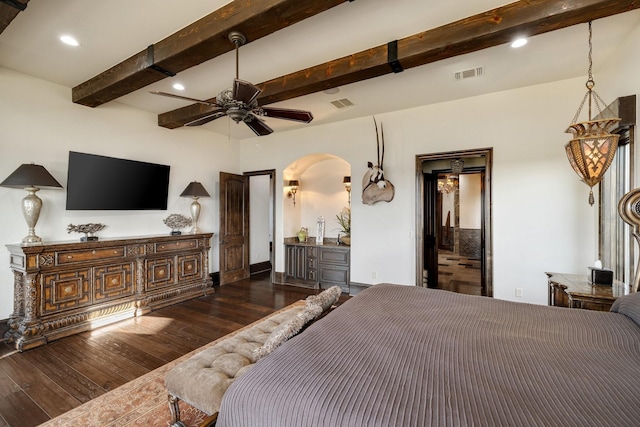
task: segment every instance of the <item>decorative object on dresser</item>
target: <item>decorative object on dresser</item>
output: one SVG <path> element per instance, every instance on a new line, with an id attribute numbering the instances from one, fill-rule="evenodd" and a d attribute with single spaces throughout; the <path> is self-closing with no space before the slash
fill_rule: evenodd
<path id="1" fill-rule="evenodd" d="M 339 235 L 339 241 L 348 246 L 350 245 L 350 239 L 351 217 L 351 209 L 346 207 L 342 210 L 340 214 L 336 215 L 336 220 L 339 225 L 340 231 L 343 235 Z"/>
<path id="2" fill-rule="evenodd" d="M 300 227 L 302 228 L 298 231 L 297 236 L 299 242 L 306 242 L 308 237 L 308 229 L 305 227 Z"/>
<path id="3" fill-rule="evenodd" d="M 377 163 L 375 166 L 372 162 L 368 162 L 368 170 L 363 177 L 362 186 L 362 200 L 364 204 L 371 205 L 379 201 L 384 201 L 389 202 L 393 199 L 395 191 L 393 184 L 384 177 L 383 165 L 384 157 L 384 137 L 382 123 L 380 126 L 380 134 L 379 136 L 377 124 L 374 117 L 374 125 L 376 130 L 377 150 Z"/>
<path id="4" fill-rule="evenodd" d="M 573 134 L 573 139 L 565 145 L 566 154 L 571 165 L 582 181 L 590 187 L 589 200 L 590 205 L 594 205 L 593 186 L 600 182 L 613 160 L 618 144 L 619 135 L 608 132 L 622 119 L 616 117 L 604 118 L 603 110 L 607 111 L 606 104 L 593 89 L 595 85 L 592 74 L 592 23 L 591 20 L 588 24 L 589 36 L 589 58 L 588 79 L 586 83 L 587 91 L 570 125 L 565 132 Z M 588 97 L 588 121 L 578 123 L 577 120 Z M 600 119 L 592 119 L 592 101 L 598 109 Z"/>
<path id="5" fill-rule="evenodd" d="M 319 216 L 317 219 L 316 224 L 316 241 L 315 239 L 316 244 L 321 245 L 322 245 L 324 241 L 325 221 L 323 216 Z"/>
<path id="6" fill-rule="evenodd" d="M 170 234 L 174 236 L 178 235 L 182 235 L 180 229 L 190 226 L 192 224 L 192 220 L 180 214 L 171 214 L 163 220 L 164 224 L 171 228 L 172 230 Z"/>
<path id="7" fill-rule="evenodd" d="M 42 244 L 42 239 L 35 234 L 35 228 L 41 211 L 42 201 L 35 193 L 42 188 L 62 188 L 59 182 L 42 166 L 33 163 L 29 164 L 23 164 L 20 166 L 0 184 L 0 186 L 11 188 L 18 188 L 25 189 L 29 194 L 22 199 L 22 207 L 23 215 L 29 228 L 27 236 L 23 238 L 22 243 L 26 245 Z"/>
<path id="8" fill-rule="evenodd" d="M 200 182 L 194 181 L 190 183 L 181 194 L 180 197 L 192 197 L 193 201 L 190 206 L 190 211 L 192 216 L 193 226 L 190 232 L 193 234 L 201 233 L 197 225 L 197 222 L 199 218 L 201 207 L 198 201 L 199 197 L 210 197 L 209 193 L 206 190 Z"/>
<path id="9" fill-rule="evenodd" d="M 99 223 L 89 223 L 85 224 L 78 224 L 80 225 L 69 224 L 67 227 L 67 232 L 70 233 L 72 232 L 83 233 L 86 235 L 80 239 L 81 242 L 94 241 L 99 240 L 97 236 L 94 236 L 94 233 L 100 231 L 106 227 L 106 225 Z"/>
<path id="10" fill-rule="evenodd" d="M 14 274 L 14 310 L 8 322 L 9 329 L 5 337 L 20 351 L 46 344 L 50 341 L 124 319 L 145 314 L 153 310 L 189 299 L 214 293 L 208 270 L 211 232 L 195 235 L 173 236 L 155 236 L 83 242 L 56 243 L 33 246 L 7 245 L 10 255 L 10 266 Z"/>
<path id="11" fill-rule="evenodd" d="M 547 272 L 549 290 L 548 301 L 548 305 L 551 306 L 586 309 L 600 311 L 609 311 L 616 299 L 630 293 L 630 286 L 615 279 L 611 285 L 604 285 L 593 283 L 589 275 L 564 274 L 560 273 Z"/>

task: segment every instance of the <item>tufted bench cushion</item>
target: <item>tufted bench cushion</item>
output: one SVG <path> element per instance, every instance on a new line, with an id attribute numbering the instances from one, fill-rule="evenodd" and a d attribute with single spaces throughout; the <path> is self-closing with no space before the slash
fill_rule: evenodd
<path id="1" fill-rule="evenodd" d="M 265 356 L 289 338 L 296 334 L 309 322 L 317 318 L 332 307 L 338 300 L 342 291 L 337 285 L 315 295 L 309 296 L 304 302 L 300 301 L 287 308 L 277 312 L 222 339 L 217 343 L 203 350 L 171 369 L 165 377 L 165 385 L 169 394 L 169 404 L 172 415 L 172 426 L 181 426 L 177 400 L 180 399 L 210 415 L 217 414 L 224 394 L 234 380 L 251 368 L 260 358 Z"/>
<path id="2" fill-rule="evenodd" d="M 173 368 L 165 377 L 165 386 L 169 392 L 184 401 L 208 414 L 217 412 L 223 395 L 234 379 L 240 376 L 257 361 L 256 350 L 262 346 L 276 328 L 294 318 L 305 309 L 305 305 L 297 305 L 263 320 L 229 338 L 224 339 L 217 344 L 195 355 Z"/>

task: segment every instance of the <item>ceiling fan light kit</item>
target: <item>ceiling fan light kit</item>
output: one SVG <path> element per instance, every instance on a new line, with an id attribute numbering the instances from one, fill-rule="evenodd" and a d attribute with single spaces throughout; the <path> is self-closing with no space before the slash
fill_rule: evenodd
<path id="1" fill-rule="evenodd" d="M 185 124 L 185 126 L 200 126 L 222 117 L 227 116 L 237 123 L 243 122 L 258 136 L 270 135 L 273 131 L 261 117 L 267 117 L 288 120 L 305 123 L 309 123 L 314 119 L 311 112 L 302 110 L 281 108 L 260 107 L 257 100 L 262 90 L 250 82 L 239 79 L 239 47 L 246 43 L 246 38 L 241 32 L 233 31 L 228 34 L 229 40 L 235 45 L 236 59 L 236 74 L 231 91 L 227 89 L 219 93 L 214 102 L 206 101 L 158 91 L 152 91 L 151 94 L 166 96 L 215 107 L 211 112 L 205 115 Z"/>

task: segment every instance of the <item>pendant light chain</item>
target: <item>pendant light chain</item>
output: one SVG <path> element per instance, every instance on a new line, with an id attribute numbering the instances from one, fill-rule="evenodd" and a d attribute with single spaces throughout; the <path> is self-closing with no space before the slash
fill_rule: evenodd
<path id="1" fill-rule="evenodd" d="M 589 48 L 588 51 L 588 78 L 585 85 L 588 89 L 584 96 L 574 117 L 573 118 L 572 123 L 576 123 L 581 113 L 587 98 L 589 99 L 588 107 L 588 121 L 593 120 L 592 103 L 597 107 L 598 114 L 602 115 L 604 110 L 605 111 L 609 109 L 607 105 L 593 89 L 595 86 L 595 82 L 593 76 L 593 66 L 592 53 L 593 49 L 592 40 L 592 22 L 589 20 L 588 27 L 589 34 L 588 43 Z M 615 115 L 610 111 L 611 115 Z"/>
<path id="2" fill-rule="evenodd" d="M 587 89 L 592 90 L 595 85 L 593 78 L 592 69 L 593 65 L 592 56 L 592 48 L 593 50 L 592 41 L 592 23 L 593 22 L 589 21 L 588 26 L 589 33 L 588 44 L 589 48 L 588 53 L 588 60 L 589 64 L 588 73 L 588 79 L 586 83 Z"/>
<path id="3" fill-rule="evenodd" d="M 591 107 L 592 103 L 592 90 L 595 85 L 593 78 L 592 71 L 592 23 L 590 20 L 588 24 L 589 33 L 588 44 L 589 44 L 588 59 L 589 64 L 588 73 L 588 79 L 586 83 L 586 86 L 588 90 L 589 102 L 588 120 L 592 120 L 592 111 Z"/>
<path id="4" fill-rule="evenodd" d="M 236 62 L 236 79 L 239 79 L 239 41 L 237 40 L 233 43 L 235 44 Z"/>

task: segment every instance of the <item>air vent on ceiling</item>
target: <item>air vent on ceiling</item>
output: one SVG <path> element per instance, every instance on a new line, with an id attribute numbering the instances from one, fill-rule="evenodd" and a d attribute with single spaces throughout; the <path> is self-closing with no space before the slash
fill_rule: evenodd
<path id="1" fill-rule="evenodd" d="M 454 79 L 457 80 L 461 80 L 469 78 L 476 77 L 484 75 L 484 67 L 476 67 L 478 68 L 474 68 L 461 71 L 457 72 L 454 73 Z"/>
<path id="2" fill-rule="evenodd" d="M 354 105 L 349 99 L 345 98 L 337 100 L 331 102 L 336 108 L 340 109 L 352 106 Z"/>

